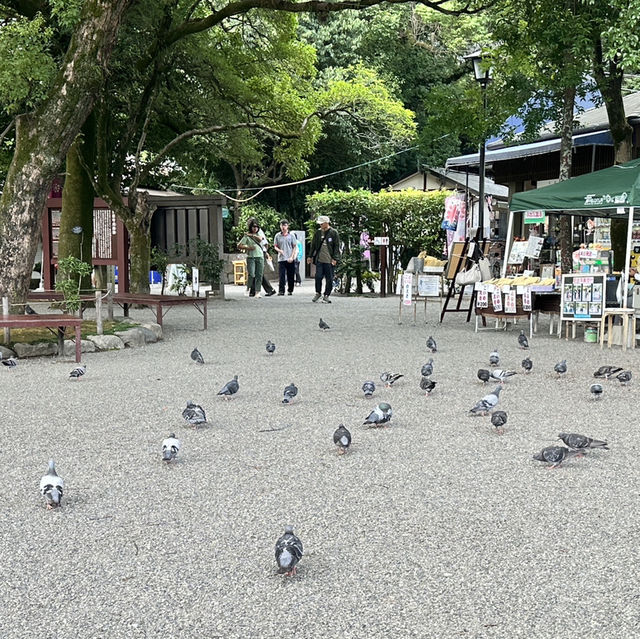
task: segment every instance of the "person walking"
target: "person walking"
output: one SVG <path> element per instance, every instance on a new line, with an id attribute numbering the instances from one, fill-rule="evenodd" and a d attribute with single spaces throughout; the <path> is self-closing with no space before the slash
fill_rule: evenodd
<path id="1" fill-rule="evenodd" d="M 316 219 L 321 228 L 315 232 L 312 242 L 310 254 L 307 260 L 308 264 L 314 263 L 316 266 L 315 279 L 315 288 L 316 292 L 312 300 L 314 303 L 318 301 L 322 294 L 322 283 L 324 278 L 325 284 L 325 291 L 322 299 L 323 303 L 331 303 L 330 297 L 333 286 L 334 267 L 336 266 L 340 253 L 340 240 L 338 232 L 330 226 L 330 217 L 322 215 Z"/>
<path id="2" fill-rule="evenodd" d="M 264 266 L 264 252 L 261 243 L 261 239 L 258 233 L 259 229 L 259 224 L 254 218 L 250 218 L 247 222 L 247 231 L 238 244 L 238 249 L 246 252 L 247 256 L 247 288 L 245 292 L 245 296 L 260 298 L 260 289 L 262 281 Z"/>
<path id="3" fill-rule="evenodd" d="M 270 297 L 276 293 L 269 280 L 267 277 L 267 259 L 269 260 L 270 270 L 273 271 L 273 267 L 272 262 L 267 250 L 269 245 L 266 236 L 259 223 L 255 218 L 250 218 L 259 225 L 258 231 L 258 235 L 260 239 L 260 243 L 264 252 L 264 260 L 265 258 L 262 280 L 262 286 L 264 289 L 265 297 Z M 258 293 L 260 289 L 258 286 Z"/>
<path id="4" fill-rule="evenodd" d="M 294 263 L 298 253 L 297 239 L 289 231 L 289 222 L 285 219 L 280 220 L 280 231 L 275 235 L 274 242 L 274 248 L 278 255 L 279 277 L 279 295 L 284 295 L 285 291 L 285 278 L 286 280 L 288 295 L 292 295 L 295 284 L 295 265 Z"/>

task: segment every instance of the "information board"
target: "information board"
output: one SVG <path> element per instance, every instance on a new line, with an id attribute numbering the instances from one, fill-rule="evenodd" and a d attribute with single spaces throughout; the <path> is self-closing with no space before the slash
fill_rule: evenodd
<path id="1" fill-rule="evenodd" d="M 563 274 L 561 292 L 561 320 L 580 320 L 589 319 L 598 320 L 602 318 L 605 301 L 605 274 Z"/>

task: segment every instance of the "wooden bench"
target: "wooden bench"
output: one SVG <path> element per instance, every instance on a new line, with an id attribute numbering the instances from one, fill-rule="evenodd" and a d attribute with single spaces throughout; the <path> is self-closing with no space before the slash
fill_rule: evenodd
<path id="1" fill-rule="evenodd" d="M 0 328 L 16 329 L 23 328 L 32 328 L 45 327 L 64 328 L 69 326 L 75 328 L 75 361 L 79 363 L 81 360 L 81 330 L 82 318 L 64 314 L 38 314 L 36 315 L 0 315 Z"/>
<path id="2" fill-rule="evenodd" d="M 125 316 L 129 316 L 129 307 L 134 304 L 139 304 L 155 308 L 156 311 L 157 323 L 162 326 L 164 316 L 171 307 L 183 305 L 193 305 L 203 316 L 203 330 L 207 330 L 207 298 L 151 294 L 121 293 L 115 293 L 112 300 L 123 307 Z M 166 307 L 165 311 L 162 310 Z"/>

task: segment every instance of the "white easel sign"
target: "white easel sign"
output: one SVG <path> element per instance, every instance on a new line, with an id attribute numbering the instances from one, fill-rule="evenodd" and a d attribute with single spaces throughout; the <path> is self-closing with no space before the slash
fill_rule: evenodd
<path id="1" fill-rule="evenodd" d="M 413 279 L 413 273 L 404 273 L 402 276 L 402 286 L 403 304 L 409 307 L 412 303 Z"/>
<path id="2" fill-rule="evenodd" d="M 192 268 L 192 289 L 195 293 L 199 291 L 199 271 L 196 267 Z"/>

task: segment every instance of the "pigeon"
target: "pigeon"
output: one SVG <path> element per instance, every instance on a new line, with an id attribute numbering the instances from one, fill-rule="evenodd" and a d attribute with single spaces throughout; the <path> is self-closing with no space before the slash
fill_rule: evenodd
<path id="1" fill-rule="evenodd" d="M 421 371 L 421 375 L 424 377 L 429 377 L 432 375 L 433 371 L 433 359 L 429 359 L 428 363 L 424 364 L 422 367 Z"/>
<path id="2" fill-rule="evenodd" d="M 279 569 L 279 573 L 283 573 L 287 576 L 292 576 L 296 574 L 297 569 L 297 565 L 303 555 L 303 545 L 300 539 L 293 533 L 293 526 L 287 525 L 283 534 L 277 541 L 275 547 L 275 556 Z"/>
<path id="3" fill-rule="evenodd" d="M 192 401 L 187 401 L 187 407 L 182 411 L 182 416 L 189 425 L 196 427 L 207 422 L 205 411 L 201 406 L 196 404 Z"/>
<path id="4" fill-rule="evenodd" d="M 351 434 L 347 428 L 341 423 L 334 433 L 333 438 L 334 443 L 338 448 L 338 454 L 344 454 L 349 447 L 351 443 Z"/>
<path id="5" fill-rule="evenodd" d="M 566 360 L 562 360 L 562 361 L 558 363 L 554 366 L 554 371 L 558 374 L 558 378 L 559 377 L 567 372 L 567 367 Z"/>
<path id="6" fill-rule="evenodd" d="M 490 372 L 490 376 L 492 380 L 498 381 L 502 384 L 508 378 L 517 374 L 516 371 L 499 369 L 495 369 Z"/>
<path id="7" fill-rule="evenodd" d="M 78 379 L 84 375 L 85 375 L 86 371 L 86 366 L 84 365 L 79 365 L 72 370 L 68 376 L 72 379 Z"/>
<path id="8" fill-rule="evenodd" d="M 436 353 L 437 351 L 437 347 L 435 339 L 431 336 L 429 336 L 426 342 L 427 349 L 428 348 L 431 352 L 432 353 Z"/>
<path id="9" fill-rule="evenodd" d="M 527 357 L 522 361 L 521 365 L 524 370 L 525 374 L 527 374 L 531 372 L 533 365 L 533 364 L 532 360 L 528 357 Z"/>
<path id="10" fill-rule="evenodd" d="M 623 386 L 625 386 L 629 384 L 632 378 L 632 372 L 627 370 L 627 371 L 620 372 L 616 377 Z"/>
<path id="11" fill-rule="evenodd" d="M 366 381 L 363 383 L 362 390 L 366 398 L 371 398 L 373 394 L 375 391 L 375 383 L 372 381 Z"/>
<path id="12" fill-rule="evenodd" d="M 54 460 L 52 458 L 48 463 L 48 472 L 41 478 L 40 485 L 40 491 L 45 499 L 47 509 L 52 509 L 61 506 L 61 499 L 62 499 L 64 483 L 61 477 L 56 473 Z"/>
<path id="13" fill-rule="evenodd" d="M 25 304 L 25 306 L 24 310 L 26 315 L 36 315 L 38 314 L 29 304 Z"/>
<path id="14" fill-rule="evenodd" d="M 382 426 L 388 423 L 392 416 L 392 407 L 387 403 L 379 403 L 364 421 L 363 425 L 369 425 L 369 427 L 375 427 Z"/>
<path id="15" fill-rule="evenodd" d="M 236 393 L 239 389 L 238 376 L 234 375 L 234 379 L 226 383 L 220 391 L 218 391 L 217 395 L 220 395 L 227 399 Z"/>
<path id="16" fill-rule="evenodd" d="M 385 384 L 385 387 L 391 387 L 396 381 L 404 376 L 403 374 L 396 374 L 389 372 L 383 372 L 380 376 L 381 381 Z"/>
<path id="17" fill-rule="evenodd" d="M 499 356 L 497 349 L 490 353 L 489 358 L 489 364 L 492 366 L 498 366 L 499 364 Z"/>
<path id="18" fill-rule="evenodd" d="M 500 410 L 493 412 L 491 417 L 491 421 L 492 425 L 496 428 L 497 432 L 502 432 L 503 427 L 507 422 L 507 412 Z"/>
<path id="19" fill-rule="evenodd" d="M 164 439 L 162 443 L 162 457 L 163 461 L 168 462 L 175 460 L 180 449 L 181 444 L 179 440 L 176 438 L 175 433 L 171 433 L 168 438 Z"/>
<path id="20" fill-rule="evenodd" d="M 284 397 L 282 401 L 283 404 L 289 404 L 296 397 L 298 393 L 298 389 L 292 381 L 291 384 L 284 388 Z"/>
<path id="21" fill-rule="evenodd" d="M 272 355 L 274 352 L 276 348 L 276 347 L 275 343 L 274 343 L 269 340 L 268 340 L 266 344 L 266 349 L 267 353 Z"/>
<path id="22" fill-rule="evenodd" d="M 329 325 L 325 322 L 324 322 L 322 318 L 320 318 L 319 323 L 319 328 L 324 331 L 325 331 L 330 329 Z"/>
<path id="23" fill-rule="evenodd" d="M 583 450 L 589 448 L 596 448 L 609 450 L 607 441 L 596 440 L 583 435 L 572 433 L 559 433 L 558 437 L 570 448 L 574 450 Z"/>
<path id="24" fill-rule="evenodd" d="M 204 359 L 201 353 L 198 349 L 197 347 L 192 350 L 190 357 L 193 360 L 198 364 L 204 364 Z"/>
<path id="25" fill-rule="evenodd" d="M 623 370 L 622 367 L 610 366 L 601 366 L 598 370 L 593 373 L 594 378 L 603 378 L 608 380 L 611 376 L 616 374 Z"/>
<path id="26" fill-rule="evenodd" d="M 475 406 L 471 408 L 469 412 L 474 415 L 480 414 L 485 415 L 490 412 L 496 407 L 499 401 L 499 394 L 503 387 L 499 386 L 494 389 L 493 392 L 485 396 L 477 402 Z"/>
<path id="27" fill-rule="evenodd" d="M 10 358 L 1 360 L 2 365 L 11 368 L 13 368 L 17 366 L 17 361 L 14 357 L 10 357 Z"/>
<path id="28" fill-rule="evenodd" d="M 562 462 L 571 457 L 576 456 L 581 454 L 581 452 L 576 450 L 571 450 L 562 446 L 552 446 L 544 448 L 540 453 L 533 456 L 533 460 L 547 462 L 550 464 L 549 468 L 557 468 Z"/>
<path id="29" fill-rule="evenodd" d="M 598 399 L 602 396 L 603 392 L 603 386 L 599 383 L 592 383 L 589 388 L 590 392 L 594 398 L 594 399 Z"/>
<path id="30" fill-rule="evenodd" d="M 477 376 L 479 380 L 483 382 L 485 385 L 487 381 L 491 378 L 491 374 L 489 370 L 485 369 L 479 369 L 477 373 Z"/>
<path id="31" fill-rule="evenodd" d="M 427 377 L 423 376 L 420 382 L 420 388 L 425 391 L 425 396 L 429 396 L 436 386 L 436 382 Z"/>
<path id="32" fill-rule="evenodd" d="M 524 330 L 520 330 L 520 334 L 518 337 L 518 343 L 520 348 L 524 350 L 528 349 L 529 345 L 528 340 L 525 334 Z"/>

